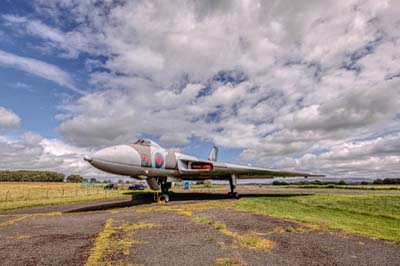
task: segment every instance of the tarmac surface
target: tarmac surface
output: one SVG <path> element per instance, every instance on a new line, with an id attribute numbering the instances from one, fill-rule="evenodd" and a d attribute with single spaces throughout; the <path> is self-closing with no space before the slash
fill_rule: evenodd
<path id="1" fill-rule="evenodd" d="M 124 199 L 77 203 L 0 212 L 0 265 L 164 265 L 358 265 L 400 265 L 400 245 L 389 242 L 337 231 L 322 231 L 314 227 L 291 221 L 236 210 L 230 207 L 236 200 L 228 199 L 222 193 L 178 193 L 173 196 L 174 201 L 167 204 L 152 203 L 152 195 L 144 195 L 131 200 Z M 277 194 L 266 193 L 261 196 L 273 196 Z M 248 194 L 243 196 L 259 196 L 261 194 Z"/>

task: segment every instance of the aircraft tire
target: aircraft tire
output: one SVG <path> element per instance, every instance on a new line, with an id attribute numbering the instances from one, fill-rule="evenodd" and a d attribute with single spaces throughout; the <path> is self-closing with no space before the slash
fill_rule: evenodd
<path id="1" fill-rule="evenodd" d="M 232 194 L 232 192 L 228 192 L 228 196 L 232 198 L 239 198 L 239 194 L 237 192 L 233 192 Z"/>
<path id="2" fill-rule="evenodd" d="M 167 194 L 163 194 L 160 198 L 160 199 L 165 201 L 166 203 L 169 202 L 169 195 Z"/>

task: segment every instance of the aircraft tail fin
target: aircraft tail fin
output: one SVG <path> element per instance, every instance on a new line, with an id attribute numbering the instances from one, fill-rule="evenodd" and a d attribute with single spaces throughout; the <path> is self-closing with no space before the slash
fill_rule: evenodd
<path id="1" fill-rule="evenodd" d="M 214 145 L 208 157 L 208 160 L 213 161 L 217 161 L 218 153 L 218 148 Z"/>

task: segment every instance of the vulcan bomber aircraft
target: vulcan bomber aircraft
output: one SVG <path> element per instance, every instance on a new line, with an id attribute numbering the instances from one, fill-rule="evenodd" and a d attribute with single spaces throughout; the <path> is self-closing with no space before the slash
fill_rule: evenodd
<path id="1" fill-rule="evenodd" d="M 291 172 L 270 170 L 262 168 L 218 162 L 218 148 L 214 146 L 211 151 L 208 159 L 202 159 L 171 150 L 164 149 L 156 143 L 148 139 L 140 139 L 130 145 L 118 145 L 102 149 L 89 156 L 89 154 L 83 158 L 93 166 L 108 173 L 127 176 L 141 180 L 146 180 L 149 186 L 153 190 L 161 190 L 162 194 L 159 199 L 169 202 L 169 192 L 172 182 L 179 182 L 183 180 L 203 180 L 207 179 L 220 180 L 229 180 L 230 188 L 229 196 L 236 197 L 239 195 L 235 191 L 238 179 L 264 179 L 278 177 L 301 177 L 322 176 L 303 173 Z"/>

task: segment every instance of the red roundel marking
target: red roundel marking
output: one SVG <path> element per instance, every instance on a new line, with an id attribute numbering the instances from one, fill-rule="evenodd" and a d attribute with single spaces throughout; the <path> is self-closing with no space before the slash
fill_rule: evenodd
<path id="1" fill-rule="evenodd" d="M 143 155 L 143 161 L 147 161 L 147 156 L 145 155 Z"/>
<path id="2" fill-rule="evenodd" d="M 162 165 L 163 161 L 163 159 L 161 155 L 158 155 L 156 161 L 157 159 L 157 164 L 160 165 Z"/>
<path id="3" fill-rule="evenodd" d="M 163 166 L 164 162 L 164 157 L 161 153 L 157 152 L 155 155 L 155 167 L 157 168 L 161 168 Z"/>

